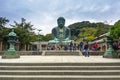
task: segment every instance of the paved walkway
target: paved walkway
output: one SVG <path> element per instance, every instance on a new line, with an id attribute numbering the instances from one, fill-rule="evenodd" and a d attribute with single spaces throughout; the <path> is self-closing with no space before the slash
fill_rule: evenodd
<path id="1" fill-rule="evenodd" d="M 72 63 L 106 63 L 115 62 L 120 63 L 120 58 L 118 59 L 104 58 L 101 56 L 92 56 L 88 57 L 80 56 L 41 56 L 35 55 L 37 56 L 20 56 L 20 58 L 16 59 L 2 59 L 0 55 L 0 63 L 69 63 L 67 62 Z"/>

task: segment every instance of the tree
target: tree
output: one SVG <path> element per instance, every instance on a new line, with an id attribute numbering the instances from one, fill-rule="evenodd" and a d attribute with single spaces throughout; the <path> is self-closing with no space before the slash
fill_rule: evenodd
<path id="1" fill-rule="evenodd" d="M 14 20 L 15 25 L 10 25 L 14 27 L 19 27 L 20 28 L 28 31 L 32 31 L 34 29 L 32 27 L 34 26 L 30 23 L 32 22 L 26 22 L 26 19 L 22 18 L 21 17 L 21 22 L 19 23 L 15 21 Z"/>
<path id="2" fill-rule="evenodd" d="M 8 36 L 7 36 L 11 30 L 10 28 L 4 28 L 4 29 L 0 31 L 1 33 L 0 32 L 0 37 L 2 41 L 3 45 L 3 49 L 5 50 L 9 47 L 7 47 L 8 43 Z"/>
<path id="3" fill-rule="evenodd" d="M 13 22 L 16 24 L 12 25 L 10 26 L 12 26 L 16 29 L 15 30 L 19 37 L 19 41 L 20 40 L 22 44 L 28 44 L 31 42 L 29 41 L 33 41 L 36 39 L 34 38 L 29 37 L 32 35 L 33 37 L 35 34 L 33 31 L 32 33 L 33 29 L 32 27 L 34 26 L 30 23 L 32 22 L 26 22 L 26 19 L 22 18 L 21 17 L 21 22 L 19 23 L 15 21 Z"/>
<path id="4" fill-rule="evenodd" d="M 16 24 L 10 26 L 13 26 L 15 29 L 15 31 L 18 36 L 19 42 L 20 40 L 21 46 L 22 46 L 26 45 L 26 49 L 28 49 L 28 45 L 31 43 L 29 42 L 36 41 L 36 37 L 34 32 L 33 31 L 33 24 L 32 26 L 31 22 L 26 22 L 26 19 L 22 18 L 21 17 L 21 22 L 19 23 L 15 21 L 13 22 Z"/>
<path id="5" fill-rule="evenodd" d="M 86 27 L 88 28 L 82 28 L 80 33 L 79 34 L 80 39 L 81 38 L 85 38 L 89 41 L 93 39 L 94 39 L 96 31 L 98 30 L 94 28 L 92 28 Z"/>
<path id="6" fill-rule="evenodd" d="M 4 17 L 0 17 L 0 30 L 1 30 L 6 27 L 4 26 L 10 21 Z"/>
<path id="7" fill-rule="evenodd" d="M 7 29 L 6 27 L 5 29 L 5 25 L 10 21 L 4 17 L 0 17 L 0 42 L 2 39 L 3 43 L 7 41 L 6 40 L 5 36 L 7 32 L 6 28 Z"/>
<path id="8" fill-rule="evenodd" d="M 103 34 L 108 32 L 110 27 L 111 27 L 111 25 L 105 24 L 101 22 L 95 24 L 98 26 L 96 28 L 97 30 L 95 36 L 97 37 Z"/>
<path id="9" fill-rule="evenodd" d="M 110 36 L 115 39 L 119 39 L 120 37 L 120 20 L 119 20 L 113 25 L 115 26 L 111 27 L 110 32 Z"/>
<path id="10" fill-rule="evenodd" d="M 46 34 L 44 37 L 46 42 L 47 41 L 52 40 L 52 34 Z"/>
<path id="11" fill-rule="evenodd" d="M 15 27 L 17 28 L 13 28 L 15 29 L 15 33 L 17 34 L 18 38 L 17 38 L 20 42 L 20 46 L 21 44 L 20 49 L 21 49 L 26 46 L 26 50 L 29 50 L 28 44 L 29 46 L 30 42 L 32 42 L 36 41 L 36 37 L 37 37 L 34 32 L 28 32 L 28 31 L 23 29 L 19 27 Z"/>
<path id="12" fill-rule="evenodd" d="M 82 28 L 88 28 L 86 27 L 91 28 L 95 28 L 97 30 L 95 36 L 96 37 L 101 35 L 107 32 L 108 32 L 109 28 L 111 27 L 111 25 L 105 24 L 101 22 L 95 23 L 91 23 L 88 21 L 84 21 L 80 22 L 74 23 L 68 26 L 71 30 L 71 33 L 72 37 L 78 37 L 79 36 L 79 32 L 80 33 Z"/>

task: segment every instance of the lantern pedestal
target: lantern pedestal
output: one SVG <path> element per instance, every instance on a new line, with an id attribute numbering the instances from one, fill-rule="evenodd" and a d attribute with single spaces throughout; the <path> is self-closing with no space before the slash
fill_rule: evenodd
<path id="1" fill-rule="evenodd" d="M 10 47 L 9 48 L 2 57 L 4 59 L 9 59 L 16 58 L 20 58 L 20 55 L 18 54 L 17 53 L 15 49 L 14 50 L 14 45 L 16 41 L 15 42 L 16 38 L 16 33 L 15 35 L 14 30 L 13 30 L 9 33 L 8 37 L 9 37 L 8 43 L 9 41 Z"/>
<path id="2" fill-rule="evenodd" d="M 107 42 L 109 47 L 105 52 L 103 56 L 105 58 L 118 58 L 118 54 L 112 47 L 112 40 L 110 36 L 110 32 L 106 35 L 107 39 Z"/>
<path id="3" fill-rule="evenodd" d="M 112 47 L 113 46 L 109 44 L 109 46 L 108 50 L 106 50 L 103 56 L 105 58 L 118 58 L 118 54 L 117 53 Z"/>
<path id="4" fill-rule="evenodd" d="M 17 53 L 13 51 L 8 51 L 1 57 L 4 59 L 11 59 L 16 58 L 20 58 L 20 55 L 19 54 L 15 54 Z M 9 52 L 10 54 L 8 54 Z M 12 53 L 13 54 L 11 54 L 11 53 Z"/>

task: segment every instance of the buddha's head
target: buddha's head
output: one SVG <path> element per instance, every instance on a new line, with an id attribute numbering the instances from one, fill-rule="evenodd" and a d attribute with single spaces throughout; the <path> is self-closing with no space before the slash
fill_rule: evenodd
<path id="1" fill-rule="evenodd" d="M 65 20 L 64 17 L 60 17 L 57 19 L 58 27 L 63 28 L 65 24 Z"/>

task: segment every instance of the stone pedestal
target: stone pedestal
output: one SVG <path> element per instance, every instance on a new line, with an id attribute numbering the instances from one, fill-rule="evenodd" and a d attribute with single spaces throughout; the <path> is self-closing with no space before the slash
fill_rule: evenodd
<path id="1" fill-rule="evenodd" d="M 1 57 L 4 59 L 9 59 L 16 58 L 20 58 L 20 57 L 19 53 L 18 55 L 15 49 L 9 49 L 9 50 L 5 52 L 5 54 Z"/>
<path id="2" fill-rule="evenodd" d="M 117 53 L 112 47 L 112 40 L 110 36 L 110 32 L 108 32 L 107 36 L 106 34 L 107 40 L 107 42 L 109 47 L 105 52 L 103 56 L 105 58 L 118 58 L 118 54 Z"/>
<path id="3" fill-rule="evenodd" d="M 103 56 L 105 58 L 118 58 L 118 54 L 117 53 L 112 47 L 112 45 L 109 45 L 109 46 L 108 50 L 106 50 Z"/>
<path id="4" fill-rule="evenodd" d="M 13 28 L 12 30 L 8 35 L 9 40 L 8 41 L 10 45 L 9 49 L 8 49 L 2 57 L 4 59 L 18 58 L 20 58 L 19 54 L 17 54 L 16 49 L 15 51 L 14 45 L 16 41 L 15 42 L 16 38 L 16 32 L 15 34 Z"/>

